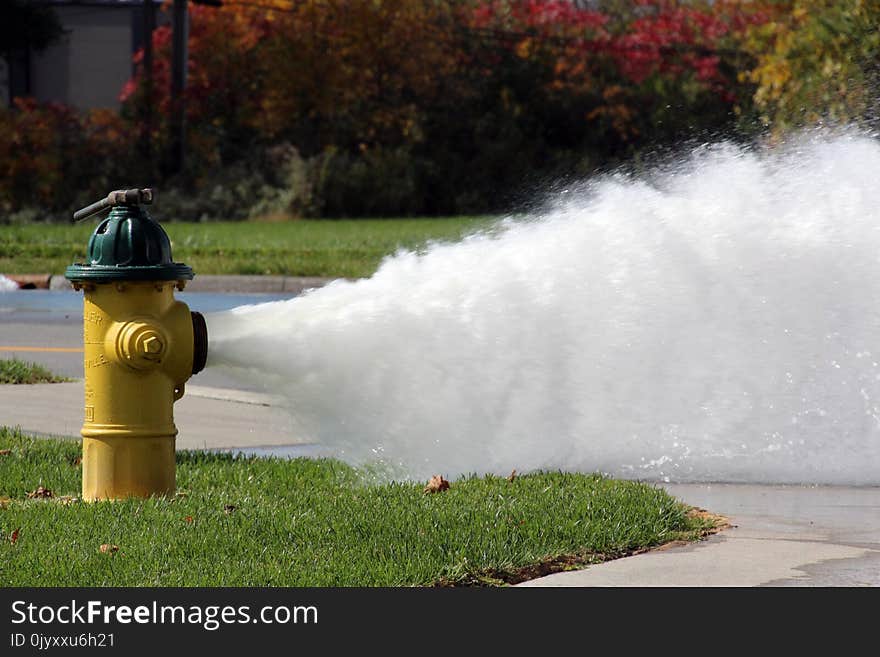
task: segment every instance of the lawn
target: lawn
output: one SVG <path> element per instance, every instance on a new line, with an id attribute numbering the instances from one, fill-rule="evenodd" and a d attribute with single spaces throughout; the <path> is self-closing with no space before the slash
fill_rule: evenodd
<path id="1" fill-rule="evenodd" d="M 260 274 L 337 277 L 362 277 L 371 275 L 383 257 L 401 248 L 422 249 L 429 241 L 455 241 L 468 234 L 492 226 L 492 219 L 472 217 L 412 219 L 306 220 L 277 222 L 163 223 L 172 241 L 174 259 L 192 266 L 197 274 Z M 89 236 L 96 222 L 86 221 L 79 224 L 35 224 L 0 227 L 0 273 L 41 273 L 62 274 L 67 265 L 84 259 Z"/>
<path id="2" fill-rule="evenodd" d="M 511 477 L 470 477 L 452 482 L 448 491 L 426 494 L 421 483 L 376 482 L 365 473 L 333 460 L 247 458 L 199 452 L 178 453 L 178 494 L 174 497 L 94 503 L 78 502 L 81 469 L 79 442 L 29 438 L 9 429 L 0 429 L 0 586 L 395 586 L 453 584 L 502 584 L 561 569 L 606 560 L 676 539 L 699 539 L 713 526 L 660 489 L 643 483 L 617 481 L 595 475 L 550 472 Z"/>
<path id="3" fill-rule="evenodd" d="M 39 364 L 15 359 L 0 359 L 0 384 L 20 384 L 53 383 L 63 382 L 69 380 L 64 377 L 57 376 Z"/>

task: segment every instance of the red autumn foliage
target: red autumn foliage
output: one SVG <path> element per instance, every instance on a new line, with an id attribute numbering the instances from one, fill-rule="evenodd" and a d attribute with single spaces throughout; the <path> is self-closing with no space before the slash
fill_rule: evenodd
<path id="1" fill-rule="evenodd" d="M 746 98 L 737 77 L 737 39 L 750 26 L 768 19 L 761 2 L 745 3 L 734 0 L 650 0 L 590 4 L 586 9 L 569 0 L 461 0 L 450 4 L 427 0 L 298 0 L 265 0 L 210 6 L 190 4 L 189 58 L 186 97 L 189 180 L 207 182 L 223 167 L 252 158 L 274 144 L 286 143 L 311 163 L 313 195 L 333 193 L 336 213 L 383 212 L 382 202 L 360 204 L 365 191 L 398 188 L 418 200 L 397 204 L 408 212 L 433 213 L 489 210 L 497 189 L 516 186 L 523 173 L 542 175 L 597 162 L 619 161 L 639 149 L 681 137 L 683 131 L 731 125 L 734 105 Z M 112 171 L 127 184 L 135 172 L 161 185 L 154 175 L 170 134 L 171 28 L 167 24 L 153 31 L 152 88 L 146 89 L 142 53 L 135 55 L 137 75 L 122 88 L 123 114 L 77 114 L 66 108 L 21 100 L 13 111 L 0 110 L 0 129 L 13 137 L 0 141 L 0 209 L 16 209 L 25 200 L 57 207 L 75 207 L 71 189 L 82 191 L 84 203 L 116 185 Z M 144 161 L 133 144 L 146 130 L 140 123 L 146 102 L 152 109 L 152 160 Z"/>
<path id="2" fill-rule="evenodd" d="M 310 0 L 274 11 L 262 5 L 233 4 L 219 8 L 195 5 L 191 9 L 187 103 L 187 117 L 205 139 L 245 132 L 269 138 L 303 133 L 298 126 L 313 129 L 314 147 L 347 147 L 368 143 L 417 139 L 420 108 L 427 107 L 438 90 L 456 93 L 449 85 L 461 84 L 460 68 L 476 64 L 488 78 L 499 74 L 491 65 L 502 61 L 492 48 L 509 49 L 525 60 L 544 60 L 552 71 L 548 89 L 573 91 L 641 83 L 654 74 L 668 78 L 689 76 L 731 103 L 731 82 L 720 73 L 718 47 L 727 36 L 747 23 L 741 10 L 732 10 L 730 1 L 704 5 L 676 0 L 640 1 L 631 16 L 621 17 L 582 8 L 566 0 L 493 0 L 460 5 L 458 10 L 438 10 L 436 3 L 396 1 L 381 3 L 353 0 L 336 5 Z M 167 26 L 154 31 L 153 104 L 163 116 L 170 112 L 171 32 Z M 122 101 L 136 100 L 142 73 L 121 92 Z M 458 41 L 480 42 L 477 59 Z M 339 143 L 341 126 L 348 126 L 348 143 Z M 134 63 L 143 62 L 139 52 Z"/>
<path id="3" fill-rule="evenodd" d="M 71 207 L 76 203 L 92 197 L 97 189 L 105 189 L 114 184 L 131 168 L 123 163 L 134 155 L 129 136 L 131 129 L 119 114 L 110 110 L 94 110 L 82 114 L 67 106 L 56 103 L 40 103 L 30 98 L 14 98 L 12 109 L 0 109 L 0 182 L 0 211 L 11 211 L 28 204 L 52 207 Z"/>

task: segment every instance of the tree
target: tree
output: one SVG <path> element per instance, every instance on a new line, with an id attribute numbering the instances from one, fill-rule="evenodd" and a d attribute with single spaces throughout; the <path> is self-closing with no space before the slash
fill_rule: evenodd
<path id="1" fill-rule="evenodd" d="M 755 57 L 756 65 L 742 76 L 757 86 L 754 100 L 763 120 L 777 134 L 794 127 L 812 124 L 823 120 L 838 123 L 875 119 L 868 115 L 876 100 L 880 59 L 880 4 L 875 0 L 780 0 L 765 4 L 764 10 L 769 19 L 752 27 L 743 42 L 743 47 Z"/>
<path id="2" fill-rule="evenodd" d="M 0 56 L 8 57 L 14 52 L 28 48 L 38 51 L 44 50 L 63 36 L 64 30 L 54 10 L 50 6 L 36 4 L 28 0 L 4 0 L 0 5 Z"/>

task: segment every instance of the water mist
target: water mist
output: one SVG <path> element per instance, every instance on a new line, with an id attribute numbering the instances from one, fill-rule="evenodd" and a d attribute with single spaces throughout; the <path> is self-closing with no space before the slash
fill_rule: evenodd
<path id="1" fill-rule="evenodd" d="M 560 469 L 651 480 L 879 484 L 880 472 L 880 143 L 867 136 L 804 138 L 798 144 L 763 152 L 722 145 L 702 147 L 679 165 L 642 180 L 611 176 L 566 195 L 540 216 L 502 222 L 497 229 L 453 244 L 434 244 L 424 253 L 402 252 L 386 259 L 371 279 L 339 281 L 287 301 L 242 307 L 208 316 L 210 364 L 262 382 L 285 397 L 302 438 L 329 446 L 336 456 L 355 463 L 382 461 L 401 477 Z"/>

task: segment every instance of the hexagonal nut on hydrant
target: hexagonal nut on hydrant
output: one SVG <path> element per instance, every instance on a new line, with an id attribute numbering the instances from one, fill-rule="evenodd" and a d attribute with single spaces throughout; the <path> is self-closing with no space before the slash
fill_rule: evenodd
<path id="1" fill-rule="evenodd" d="M 137 349 L 144 358 L 150 360 L 160 360 L 164 352 L 165 348 L 164 342 L 159 334 L 153 331 L 147 331 L 138 337 Z"/>

